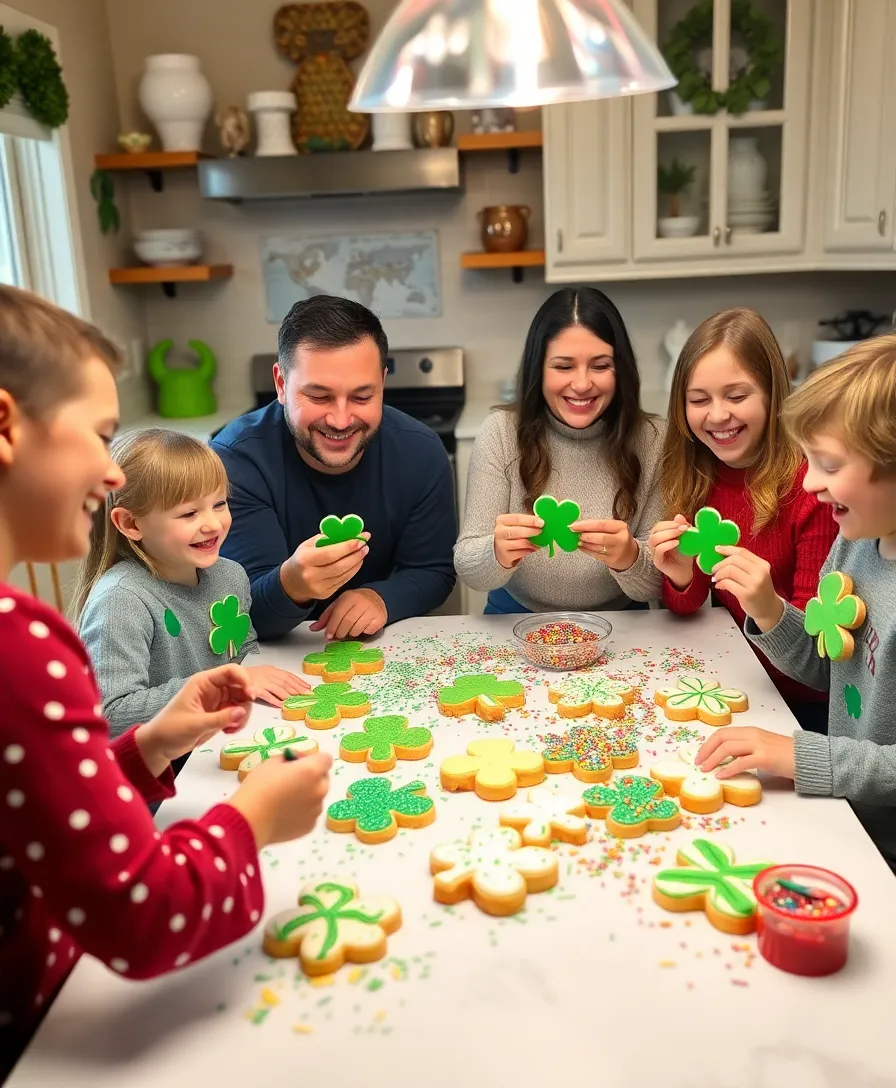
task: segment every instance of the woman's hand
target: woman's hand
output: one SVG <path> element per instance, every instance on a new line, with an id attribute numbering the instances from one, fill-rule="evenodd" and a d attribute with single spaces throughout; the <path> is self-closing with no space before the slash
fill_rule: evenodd
<path id="1" fill-rule="evenodd" d="M 530 538 L 538 535 L 544 524 L 543 520 L 533 514 L 520 514 L 510 513 L 500 515 L 496 520 L 494 535 L 494 551 L 497 562 L 506 569 L 513 569 L 528 555 L 538 550 L 536 546 L 531 544 Z"/>
<path id="2" fill-rule="evenodd" d="M 251 711 L 251 702 L 255 695 L 248 671 L 237 664 L 229 664 L 191 676 L 175 697 L 150 721 L 136 728 L 135 741 L 150 772 L 156 777 L 162 774 L 172 760 L 191 751 L 220 731 L 234 732 L 245 726 Z"/>
<path id="3" fill-rule="evenodd" d="M 687 589 L 693 579 L 694 558 L 684 555 L 679 551 L 678 544 L 681 535 L 689 526 L 688 520 L 678 513 L 672 521 L 660 521 L 652 528 L 648 541 L 653 557 L 654 566 L 680 591 Z"/>
<path id="4" fill-rule="evenodd" d="M 612 519 L 581 519 L 569 525 L 572 531 L 580 533 L 579 550 L 606 564 L 609 568 L 617 572 L 628 570 L 638 558 L 639 547 L 626 522 Z"/>
<path id="5" fill-rule="evenodd" d="M 760 770 L 776 776 L 791 779 L 795 777 L 794 743 L 792 737 L 784 736 L 754 727 L 739 727 L 729 726 L 718 730 L 704 742 L 697 754 L 695 762 L 698 768 L 706 773 L 716 770 L 716 779 L 723 780 L 745 771 Z"/>
<path id="6" fill-rule="evenodd" d="M 732 546 L 720 546 L 717 550 L 725 558 L 713 568 L 712 580 L 716 589 L 731 593 L 737 599 L 744 611 L 757 625 L 764 632 L 771 630 L 780 620 L 784 611 L 784 605 L 773 586 L 770 564 L 744 548 Z"/>
<path id="7" fill-rule="evenodd" d="M 244 666 L 245 670 L 249 674 L 250 682 L 255 692 L 255 698 L 261 701 L 277 707 L 290 695 L 308 693 L 311 689 L 310 684 L 300 677 L 290 672 L 268 665 Z"/>

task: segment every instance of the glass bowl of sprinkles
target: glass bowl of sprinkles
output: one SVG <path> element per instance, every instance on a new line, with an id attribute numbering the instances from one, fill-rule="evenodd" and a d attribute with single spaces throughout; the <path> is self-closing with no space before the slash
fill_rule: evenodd
<path id="1" fill-rule="evenodd" d="M 518 622 L 512 631 L 521 653 L 532 664 L 541 668 L 568 671 L 589 667 L 597 663 L 602 653 L 602 647 L 612 631 L 612 624 L 600 615 L 581 612 L 555 612 L 549 613 L 533 614 Z"/>
<path id="2" fill-rule="evenodd" d="M 848 882 L 833 872 L 810 865 L 776 865 L 757 874 L 753 886 L 758 905 L 757 918 L 758 946 L 760 953 L 770 964 L 793 974 L 818 977 L 838 972 L 847 962 L 850 918 L 858 903 L 857 892 Z"/>

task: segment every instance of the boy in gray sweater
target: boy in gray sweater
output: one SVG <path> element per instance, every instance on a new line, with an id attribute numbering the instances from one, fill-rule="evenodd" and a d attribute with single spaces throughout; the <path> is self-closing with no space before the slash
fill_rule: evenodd
<path id="1" fill-rule="evenodd" d="M 707 772 L 731 756 L 734 760 L 716 772 L 720 780 L 750 767 L 793 779 L 798 794 L 847 797 L 866 830 L 896 872 L 896 534 L 896 334 L 863 341 L 815 374 L 786 402 L 783 421 L 809 459 L 804 487 L 830 506 L 840 530 L 821 574 L 839 573 L 823 582 L 804 614 L 769 592 L 770 581 L 759 565 L 744 561 L 739 548 L 719 549 L 727 557 L 713 570 L 714 580 L 737 594 L 747 614 L 745 634 L 785 673 L 814 688 L 830 691 L 829 735 L 798 731 L 790 738 L 753 728 L 725 728 L 704 743 L 697 760 Z"/>

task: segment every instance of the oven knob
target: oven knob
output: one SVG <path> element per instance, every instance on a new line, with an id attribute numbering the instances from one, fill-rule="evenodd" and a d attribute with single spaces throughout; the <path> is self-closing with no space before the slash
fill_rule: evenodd
<path id="1" fill-rule="evenodd" d="M 427 357 L 423 357 L 419 362 L 419 369 L 424 373 L 430 373 L 433 369 L 433 362 Z"/>

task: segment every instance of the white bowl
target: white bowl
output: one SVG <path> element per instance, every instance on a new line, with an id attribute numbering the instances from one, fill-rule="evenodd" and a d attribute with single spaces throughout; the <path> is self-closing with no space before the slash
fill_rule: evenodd
<path id="1" fill-rule="evenodd" d="M 172 229 L 146 230 L 135 232 L 134 240 L 145 241 L 168 242 L 174 243 L 181 242 L 199 242 L 200 238 L 198 230 L 190 228 L 186 229 Z"/>
<path id="2" fill-rule="evenodd" d="M 669 238 L 679 238 L 695 236 L 699 227 L 700 219 L 696 216 L 678 216 L 676 217 L 660 217 L 657 222 L 657 229 L 660 237 Z"/>
<path id="3" fill-rule="evenodd" d="M 813 342 L 810 355 L 812 368 L 824 365 L 855 345 L 859 341 L 842 341 L 818 340 Z"/>
<path id="4" fill-rule="evenodd" d="M 202 247 L 198 240 L 194 241 L 173 242 L 137 239 L 134 243 L 134 250 L 139 259 L 150 265 L 186 265 L 196 261 L 202 256 Z"/>

